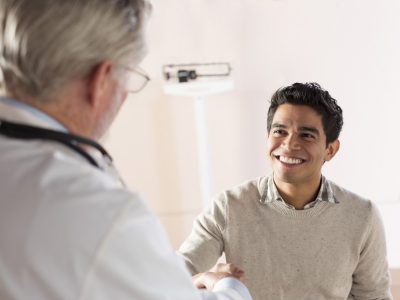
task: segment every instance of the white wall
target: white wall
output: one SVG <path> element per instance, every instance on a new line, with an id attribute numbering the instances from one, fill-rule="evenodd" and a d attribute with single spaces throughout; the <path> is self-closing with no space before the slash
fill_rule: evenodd
<path id="1" fill-rule="evenodd" d="M 161 65 L 169 63 L 230 61 L 234 66 L 235 91 L 209 98 L 207 104 L 212 174 L 212 189 L 214 193 L 239 183 L 244 180 L 270 172 L 265 160 L 265 131 L 267 100 L 277 88 L 297 82 L 317 81 L 335 97 L 344 110 L 345 123 L 341 137 L 342 147 L 337 157 L 325 167 L 325 174 L 338 183 L 387 207 L 388 203 L 400 202 L 400 160 L 396 156 L 400 146 L 400 123 L 398 115 L 400 110 L 400 19 L 397 15 L 400 10 L 400 0 L 368 0 L 191 0 L 153 0 L 154 9 L 149 29 L 150 54 L 143 64 L 153 79 L 145 91 L 130 98 L 112 129 L 107 144 L 128 185 L 142 193 L 165 225 L 174 245 L 178 245 L 190 230 L 191 221 L 201 208 L 201 199 L 197 162 L 194 111 L 192 99 L 165 96 L 162 91 Z M 391 227 L 388 238 L 391 250 L 399 247 L 399 241 Z M 400 257 L 391 252 L 391 263 L 400 265 Z M 389 222 L 386 226 L 400 226 L 398 222 L 384 216 Z"/>
<path id="2" fill-rule="evenodd" d="M 337 158 L 327 168 L 326 173 L 337 182 L 377 201 L 389 201 L 400 200 L 400 193 L 395 187 L 400 184 L 399 168 L 400 160 L 394 158 L 400 145 L 398 134 L 400 127 L 398 120 L 400 73 L 400 20 L 397 14 L 400 10 L 400 2 L 387 0 L 378 2 L 372 1 L 326 1 L 312 0 L 251 1 L 246 5 L 245 30 L 246 57 L 252 57 L 245 66 L 245 74 L 254 76 L 254 80 L 245 87 L 250 91 L 256 91 L 257 96 L 270 95 L 277 87 L 297 81 L 318 81 L 336 97 L 344 111 L 345 124 L 341 138 L 342 148 Z"/>

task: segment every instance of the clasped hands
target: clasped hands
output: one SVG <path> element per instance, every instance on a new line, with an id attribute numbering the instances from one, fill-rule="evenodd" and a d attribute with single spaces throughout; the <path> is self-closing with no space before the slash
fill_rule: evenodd
<path id="1" fill-rule="evenodd" d="M 232 277 L 237 279 L 243 281 L 244 275 L 244 271 L 240 269 L 232 263 L 224 264 L 226 263 L 218 263 L 208 271 L 194 275 L 192 279 L 195 285 L 199 289 L 203 289 L 212 290 L 215 284 L 220 280 L 227 277 Z"/>

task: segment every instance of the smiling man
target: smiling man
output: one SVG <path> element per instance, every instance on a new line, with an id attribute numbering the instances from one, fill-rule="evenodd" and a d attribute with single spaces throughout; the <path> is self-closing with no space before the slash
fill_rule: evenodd
<path id="1" fill-rule="evenodd" d="M 328 92 L 315 83 L 295 84 L 279 89 L 272 97 L 267 119 L 268 139 L 267 155 L 273 171 L 271 175 L 255 179 L 219 194 L 208 209 L 196 219 L 192 233 L 179 249 L 193 275 L 206 270 L 224 253 L 227 261 L 241 267 L 246 273 L 246 283 L 255 299 L 283 299 L 288 300 L 309 299 L 392 299 L 389 290 L 389 279 L 384 232 L 377 208 L 372 202 L 346 190 L 325 178 L 321 172 L 322 166 L 333 158 L 340 148 L 339 136 L 343 123 L 342 110 Z"/>

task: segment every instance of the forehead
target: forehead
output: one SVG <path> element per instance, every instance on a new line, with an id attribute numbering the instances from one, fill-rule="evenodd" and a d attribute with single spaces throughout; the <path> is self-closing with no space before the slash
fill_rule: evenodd
<path id="1" fill-rule="evenodd" d="M 314 109 L 310 107 L 305 105 L 301 105 L 283 104 L 278 107 L 274 115 L 272 124 L 280 123 L 279 124 L 287 126 L 304 127 L 313 127 L 322 130 L 323 128 L 322 121 L 322 117 Z"/>

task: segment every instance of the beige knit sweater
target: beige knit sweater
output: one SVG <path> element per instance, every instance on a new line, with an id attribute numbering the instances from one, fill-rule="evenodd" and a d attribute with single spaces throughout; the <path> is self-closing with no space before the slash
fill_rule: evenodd
<path id="1" fill-rule="evenodd" d="M 378 211 L 371 201 L 366 200 L 330 182 L 335 196 L 339 203 L 319 202 L 315 207 L 305 210 L 291 210 L 280 202 L 266 203 L 262 197 L 266 186 L 267 176 L 246 183 L 218 195 L 209 209 L 202 214 L 195 220 L 192 232 L 179 251 L 183 256 L 190 271 L 194 274 L 204 271 L 212 267 L 223 252 L 226 256 L 226 260 L 244 269 L 246 276 L 246 284 L 255 300 L 298 300 L 305 299 L 309 300 L 382 299 L 392 299 L 389 290 L 389 279 L 384 232 Z"/>

